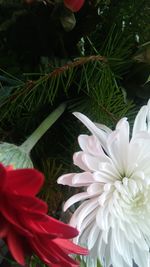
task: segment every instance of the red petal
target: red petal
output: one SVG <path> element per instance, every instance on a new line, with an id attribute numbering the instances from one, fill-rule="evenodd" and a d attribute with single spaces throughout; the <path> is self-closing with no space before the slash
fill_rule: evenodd
<path id="1" fill-rule="evenodd" d="M 84 3 L 84 0 L 64 0 L 64 5 L 69 9 L 74 12 L 76 12 L 80 10 Z"/>
<path id="2" fill-rule="evenodd" d="M 7 173 L 5 168 L 0 162 L 0 190 L 2 190 L 6 181 L 6 179 Z"/>
<path id="3" fill-rule="evenodd" d="M 46 238 L 51 235 L 54 236 L 67 239 L 68 238 L 70 239 L 78 235 L 78 233 L 77 229 L 74 228 L 55 219 L 47 215 L 38 214 L 34 213 L 33 215 L 33 213 L 29 215 L 31 216 L 24 216 L 24 218 L 23 220 L 26 225 L 28 225 L 28 228 L 37 233 L 41 234 L 48 235 Z"/>
<path id="4" fill-rule="evenodd" d="M 45 234 L 58 236 L 62 238 L 72 238 L 78 235 L 78 231 L 74 228 L 49 216 L 45 214 L 45 210 L 47 209 L 47 205 L 42 201 L 34 197 L 25 197 L 8 194 L 8 196 L 4 194 L 0 201 L 0 208 L 3 215 L 8 221 L 17 227 L 21 230 L 23 235 L 29 229 L 31 233 L 30 232 L 31 235 L 32 231 Z"/>
<path id="5" fill-rule="evenodd" d="M 44 177 L 43 174 L 38 171 L 34 169 L 18 169 L 16 170 L 9 170 L 7 173 L 7 189 L 8 191 L 17 193 L 21 195 L 26 195 L 30 196 L 31 195 L 35 195 L 39 192 L 44 181 Z"/>
<path id="6" fill-rule="evenodd" d="M 8 224 L 16 226 L 17 230 L 23 234 L 24 235 L 32 236 L 34 235 L 27 230 L 29 229 L 25 229 L 21 224 L 20 218 L 20 214 L 21 210 L 20 212 L 16 211 L 16 209 L 12 208 L 12 207 L 9 202 L 8 199 L 3 196 L 2 197 L 1 199 L 0 197 L 0 209 L 2 214 L 8 223 Z"/>
<path id="7" fill-rule="evenodd" d="M 67 239 L 68 238 L 70 239 L 78 235 L 78 233 L 79 233 L 77 229 L 69 225 L 55 219 L 49 216 L 47 216 L 49 221 L 49 231 L 51 228 L 51 231 L 55 233 L 55 232 L 60 234 L 61 237 L 62 235 L 62 237 Z"/>
<path id="8" fill-rule="evenodd" d="M 47 203 L 46 203 L 42 200 L 38 199 L 40 198 L 30 196 L 26 196 L 11 194 L 12 193 L 8 194 L 8 202 L 7 200 L 8 207 L 6 208 L 10 208 L 16 210 L 20 213 L 20 217 L 25 211 L 25 213 L 29 211 L 30 212 L 37 213 L 35 212 L 44 214 L 47 213 L 48 209 Z"/>
<path id="9" fill-rule="evenodd" d="M 47 249 L 47 244 L 46 244 L 42 242 L 42 245 L 41 243 L 41 239 L 37 240 L 39 239 L 32 239 L 29 241 L 32 247 L 35 254 L 43 261 L 47 264 L 50 264 L 51 267 L 53 261 L 53 263 L 58 263 L 58 260 L 53 253 L 50 252 L 52 251 Z"/>
<path id="10" fill-rule="evenodd" d="M 15 233 L 13 233 L 13 229 L 11 232 L 10 230 L 8 237 L 7 236 L 7 241 L 8 247 L 12 255 L 17 262 L 22 265 L 25 265 L 24 253 L 23 244 L 23 240 L 21 240 L 19 236 Z"/>
<path id="11" fill-rule="evenodd" d="M 56 239 L 54 239 L 53 242 L 57 244 L 65 250 L 66 250 L 69 255 L 71 253 L 83 255 L 88 255 L 89 251 L 88 253 L 88 249 L 81 247 L 75 244 L 69 240 L 66 240 L 58 238 Z"/>
<path id="12" fill-rule="evenodd" d="M 67 254 L 67 252 L 60 247 L 58 246 L 60 245 L 55 244 L 53 241 L 53 240 L 48 243 L 50 244 L 47 244 L 47 249 L 51 251 L 56 258 L 59 259 L 60 263 L 61 262 L 69 263 L 71 265 L 69 266 L 76 265 L 77 265 L 77 263 L 74 259 L 70 258 Z"/>
<path id="13" fill-rule="evenodd" d="M 7 236 L 9 229 L 9 223 L 7 223 L 7 222 L 3 216 L 1 214 L 0 217 L 0 238 L 2 238 L 2 239 L 6 237 L 7 237 Z"/>
<path id="14" fill-rule="evenodd" d="M 1 212 L 5 218 L 8 222 L 10 224 L 14 225 L 21 234 L 24 235 L 32 236 L 34 231 L 35 232 L 46 233 L 47 235 L 47 231 L 39 224 L 47 223 L 48 220 L 45 212 L 47 211 L 47 204 L 38 198 L 32 197 L 15 196 L 10 194 L 8 197 L 4 195 L 1 199 L 0 202 Z M 51 232 L 49 229 L 49 233 L 51 234 Z"/>
<path id="15" fill-rule="evenodd" d="M 46 240 L 42 238 L 33 241 L 32 243 L 34 250 L 34 251 L 41 259 L 43 261 L 47 264 L 50 264 L 50 266 L 59 266 L 64 267 L 78 266 L 76 261 L 68 256 L 66 252 L 59 247 L 59 245 L 55 244 L 53 241 L 53 240 L 48 239 Z"/>

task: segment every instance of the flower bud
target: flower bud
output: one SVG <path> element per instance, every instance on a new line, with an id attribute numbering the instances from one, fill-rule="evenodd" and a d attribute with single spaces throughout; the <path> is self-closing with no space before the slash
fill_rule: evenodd
<path id="1" fill-rule="evenodd" d="M 0 144 L 0 162 L 4 164 L 5 166 L 12 165 L 14 169 L 25 168 L 33 168 L 33 164 L 28 153 L 27 153 L 20 147 L 16 145 L 4 142 Z"/>
<path id="2" fill-rule="evenodd" d="M 35 145 L 44 134 L 52 125 L 61 115 L 64 111 L 66 106 L 65 104 L 61 104 L 58 108 L 53 111 L 40 125 L 27 139 L 23 144 L 19 146 L 5 142 L 0 143 L 0 162 L 4 164 L 5 166 L 12 165 L 14 169 L 27 168 L 33 168 L 33 164 L 30 157 L 30 152 Z"/>
<path id="3" fill-rule="evenodd" d="M 64 5 L 73 12 L 76 12 L 80 10 L 84 3 L 84 0 L 64 0 Z"/>

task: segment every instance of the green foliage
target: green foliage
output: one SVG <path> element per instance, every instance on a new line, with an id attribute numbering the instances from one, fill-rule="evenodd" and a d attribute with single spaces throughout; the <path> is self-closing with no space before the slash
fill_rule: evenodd
<path id="1" fill-rule="evenodd" d="M 80 257 L 77 257 L 77 259 L 80 263 L 80 267 L 86 267 L 86 263 L 85 263 L 84 259 L 80 259 Z M 97 262 L 97 267 L 103 267 L 99 261 L 98 259 Z M 84 257 L 83 256 L 83 258 L 84 258 Z"/>
<path id="2" fill-rule="evenodd" d="M 28 262 L 28 267 L 46 267 L 46 266 L 42 261 L 41 263 L 40 259 L 35 256 L 33 256 L 30 260 L 29 264 Z"/>
<path id="3" fill-rule="evenodd" d="M 136 36 L 138 36 L 141 44 L 150 40 L 150 26 L 149 22 L 150 10 L 150 5 L 149 0 L 140 0 L 142 1 L 134 0 L 135 1 L 127 0 L 128 1 L 123 0 L 118 2 L 117 0 L 111 0 L 108 8 L 104 7 L 102 18 L 103 22 L 102 26 L 103 28 L 103 32 L 107 32 L 110 28 L 110 25 L 116 23 L 118 29 L 122 29 L 126 32 L 126 36 L 127 36 L 131 35 L 134 43 L 136 40 Z"/>
<path id="4" fill-rule="evenodd" d="M 33 77 L 33 74 L 28 75 L 26 80 L 21 81 L 12 77 L 10 78 L 5 72 L 2 78 L 6 80 L 7 85 L 2 85 L 0 109 L 0 120 L 8 119 L 12 120 L 17 114 L 21 114 L 25 110 L 29 113 L 31 112 L 40 106 L 48 103 L 53 106 L 58 101 L 63 100 L 67 101 L 71 109 L 74 107 L 80 110 L 86 110 L 86 105 L 91 101 L 91 109 L 97 103 L 98 111 L 102 105 L 102 110 L 108 114 L 114 113 L 110 110 L 106 111 L 110 101 L 112 101 L 111 106 L 114 106 L 113 101 L 113 95 L 115 99 L 120 97 L 120 103 L 122 107 L 125 107 L 125 110 L 121 112 L 120 116 L 126 113 L 126 109 L 127 109 L 133 106 L 124 104 L 123 103 L 120 81 L 122 76 L 125 72 L 130 63 L 129 57 L 131 53 L 131 48 L 127 39 L 123 39 L 123 34 L 120 36 L 120 32 L 116 32 L 116 27 L 113 27 L 103 44 L 103 46 L 100 51 L 90 42 L 91 50 L 96 51 L 96 55 L 92 55 L 85 57 L 81 57 L 76 59 L 72 62 L 66 64 L 60 67 L 52 68 L 47 68 L 38 74 L 34 74 L 34 79 L 30 80 L 30 76 Z M 105 102 L 105 97 L 108 103 L 103 107 L 102 98 Z M 118 101 L 116 101 L 115 106 L 116 110 L 121 110 L 117 106 Z M 106 92 L 107 98 L 104 96 Z M 107 97 L 110 96 L 111 100 Z"/>
<path id="5" fill-rule="evenodd" d="M 97 267 L 102 267 L 102 265 L 100 263 L 98 259 L 97 263 Z"/>

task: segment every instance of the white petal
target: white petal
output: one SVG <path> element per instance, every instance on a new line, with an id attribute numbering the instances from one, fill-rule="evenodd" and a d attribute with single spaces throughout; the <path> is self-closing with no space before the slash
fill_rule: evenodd
<path id="1" fill-rule="evenodd" d="M 103 124 L 97 123 L 94 124 L 100 129 L 104 131 L 107 135 L 108 136 L 112 131 L 110 128 Z"/>
<path id="2" fill-rule="evenodd" d="M 77 173 L 77 174 L 73 176 L 72 181 L 72 185 L 75 186 L 86 186 L 91 184 L 95 182 L 94 178 L 92 174 L 93 173 L 88 172 L 85 172 L 81 173 Z"/>
<path id="3" fill-rule="evenodd" d="M 110 197 L 111 199 L 112 195 L 112 192 L 106 191 L 104 191 L 100 196 L 98 199 L 100 207 L 101 206 L 103 206 L 107 200 L 107 205 Z"/>
<path id="4" fill-rule="evenodd" d="M 95 220 L 97 212 L 97 209 L 95 209 L 86 217 L 85 218 L 82 223 L 80 230 L 81 234 L 82 236 L 82 234 L 86 227 L 87 229 L 88 225 L 92 225 L 90 224 L 93 223 L 95 224 Z M 71 220 L 72 222 L 72 219 Z"/>
<path id="5" fill-rule="evenodd" d="M 115 130 L 117 131 L 113 131 L 109 136 L 107 140 L 108 153 L 114 164 L 116 168 L 119 173 L 123 173 L 124 171 L 124 167 L 122 163 L 122 154 L 120 157 L 120 149 L 118 149 L 119 145 L 118 146 L 120 137 L 119 134 L 119 130 Z"/>
<path id="6" fill-rule="evenodd" d="M 97 181 L 101 183 L 110 183 L 116 181 L 117 177 L 119 177 L 119 173 L 118 175 L 116 171 L 116 173 L 113 173 L 113 169 L 111 165 L 109 164 L 104 164 L 102 165 L 106 168 L 102 168 L 105 170 L 100 170 L 96 172 L 93 173 L 93 178 L 94 176 L 95 181 Z"/>
<path id="7" fill-rule="evenodd" d="M 135 119 L 133 127 L 132 136 L 134 137 L 136 133 L 138 133 L 140 131 L 145 131 L 147 130 L 146 119 L 148 111 L 148 107 L 147 106 L 143 106 L 138 113 Z"/>
<path id="8" fill-rule="evenodd" d="M 90 250 L 90 256 L 92 256 L 92 258 L 96 258 L 96 260 L 99 254 L 99 241 L 101 234 L 101 232 L 98 232 L 98 234 L 95 240 L 95 244 L 94 245 Z"/>
<path id="9" fill-rule="evenodd" d="M 103 157 L 103 155 L 98 157 L 95 157 L 89 154 L 83 153 L 82 158 L 83 161 L 85 165 L 89 170 L 94 171 L 98 171 L 102 169 L 105 164 L 110 162 L 109 158 L 108 157 L 104 155 Z"/>
<path id="10" fill-rule="evenodd" d="M 125 117 L 118 122 L 118 123 L 116 127 L 116 130 L 109 135 L 107 143 L 108 148 L 110 157 L 112 158 L 116 167 L 121 174 L 125 173 L 126 168 L 128 160 L 129 141 L 129 125 Z"/>
<path id="11" fill-rule="evenodd" d="M 81 169 L 85 171 L 89 171 L 89 169 L 85 163 L 84 160 L 83 155 L 84 157 L 84 152 L 80 152 L 82 151 L 74 153 L 73 157 L 73 161 L 75 165 L 79 167 Z"/>
<path id="12" fill-rule="evenodd" d="M 87 192 L 84 192 L 76 194 L 68 199 L 65 203 L 64 207 L 64 211 L 66 211 L 69 207 L 77 202 L 82 201 L 80 200 L 84 200 L 88 198 L 89 198 L 89 194 Z"/>
<path id="13" fill-rule="evenodd" d="M 112 267 L 112 261 L 110 251 L 111 235 L 111 231 L 109 231 L 108 238 L 108 244 L 104 244 L 106 243 L 103 241 L 101 246 L 100 252 L 103 256 L 104 267 L 107 266 L 105 267 L 110 267 L 110 266 Z M 102 247 L 103 245 L 104 247 L 103 249 Z"/>
<path id="14" fill-rule="evenodd" d="M 91 250 L 91 249 L 94 245 L 97 240 L 99 234 L 99 230 L 98 226 L 94 223 L 88 235 L 88 249 Z"/>
<path id="15" fill-rule="evenodd" d="M 110 254 L 108 252 L 109 250 L 106 251 L 106 245 L 102 237 L 102 234 L 99 235 L 98 251 L 98 258 L 101 263 L 105 266 L 110 266 L 111 262 Z"/>
<path id="16" fill-rule="evenodd" d="M 103 191 L 103 185 L 99 183 L 94 183 L 90 185 L 89 185 L 87 189 L 87 191 L 89 195 L 94 195 L 92 196 L 97 195 L 99 196 Z"/>
<path id="17" fill-rule="evenodd" d="M 107 134 L 106 136 L 105 132 L 97 127 L 96 126 L 90 119 L 81 113 L 77 112 L 74 112 L 76 113 L 72 113 L 89 129 L 89 130 L 92 134 L 96 136 L 99 140 L 104 149 L 107 151 L 106 142 Z"/>
<path id="18" fill-rule="evenodd" d="M 107 206 L 103 207 L 100 207 L 97 212 L 96 219 L 96 223 L 102 231 L 103 230 L 105 231 L 103 232 L 108 232 L 111 226 L 110 223 L 110 216 L 109 211 Z M 104 240 L 106 244 L 107 242 L 106 238 L 105 240 Z"/>
<path id="19" fill-rule="evenodd" d="M 77 227 L 78 221 L 80 215 L 80 211 L 81 213 L 85 206 L 86 208 L 87 205 L 87 201 L 86 201 L 82 203 L 75 211 L 72 216 L 70 220 L 70 225 L 74 227 Z"/>
<path id="20" fill-rule="evenodd" d="M 89 216 L 90 216 L 91 212 L 93 212 L 96 208 L 97 210 L 98 205 L 97 198 L 93 198 L 93 199 L 88 200 L 81 204 L 81 206 L 76 210 L 71 219 L 70 224 L 73 226 L 78 227 L 76 228 L 80 231 L 81 227 L 82 229 L 82 224 L 86 217 Z"/>
<path id="21" fill-rule="evenodd" d="M 80 146 L 83 151 L 92 155 L 96 156 L 100 156 L 104 154 L 104 152 L 99 141 L 96 136 L 92 135 L 92 136 L 85 135 L 81 135 L 78 137 L 78 141 Z"/>
<path id="22" fill-rule="evenodd" d="M 124 235 L 124 232 L 123 232 L 119 229 L 120 228 L 116 226 L 112 233 L 112 239 L 114 240 L 114 244 L 116 248 L 116 249 L 120 255 L 124 258 L 125 262 L 130 266 L 132 266 L 132 259 L 131 250 L 130 246 L 131 248 L 131 243 L 128 242 L 128 239 L 127 241 Z"/>
<path id="23" fill-rule="evenodd" d="M 149 257 L 149 252 L 144 252 L 141 247 L 141 250 L 139 249 L 138 248 L 135 243 L 132 247 L 133 255 L 135 263 L 140 267 L 148 266 L 146 267 L 148 267 Z"/>
<path id="24" fill-rule="evenodd" d="M 147 131 L 150 132 L 150 100 L 149 100 L 147 105 L 148 107 L 147 120 Z"/>
<path id="25" fill-rule="evenodd" d="M 136 181 L 130 178 L 131 179 L 127 179 L 129 180 L 128 186 L 129 184 L 129 189 L 133 197 L 136 196 L 137 192 L 139 191 L 138 188 Z"/>
<path id="26" fill-rule="evenodd" d="M 124 266 L 123 267 L 125 266 L 123 258 L 118 252 L 116 249 L 114 238 L 111 237 L 111 240 L 109 245 L 110 247 L 110 256 L 112 264 L 114 267 L 120 267 Z M 133 265 L 129 266 L 132 267 L 132 266 Z"/>
<path id="27" fill-rule="evenodd" d="M 126 257 L 124 253 L 123 256 L 119 254 L 117 250 L 115 245 L 115 241 L 112 235 L 110 243 L 110 252 L 111 258 L 110 256 L 112 263 L 113 267 L 132 267 L 132 265 L 133 267 L 132 258 L 128 259 L 129 258 L 125 258 L 129 256 L 128 255 L 127 253 Z M 126 249 L 127 248 L 123 245 L 125 244 L 121 244 L 122 249 L 125 249 L 126 250 L 125 253 L 127 252 L 128 248 Z M 130 245 L 128 244 L 127 244 L 128 246 Z"/>
<path id="28" fill-rule="evenodd" d="M 87 224 L 87 226 L 83 228 L 81 234 L 78 239 L 78 243 L 82 244 L 86 244 L 86 247 L 88 247 L 87 241 L 88 243 L 88 237 L 91 230 L 94 224 L 94 221 L 90 222 L 92 223 Z M 79 234 L 81 230 L 82 229 L 80 229 Z"/>
<path id="29" fill-rule="evenodd" d="M 73 187 L 81 187 L 90 185 L 90 184 L 95 182 L 93 175 L 89 172 L 85 172 L 81 173 L 72 173 L 63 175 L 58 178 L 57 182 L 58 184 L 67 185 Z"/>
<path id="30" fill-rule="evenodd" d="M 70 174 L 65 174 L 61 176 L 57 179 L 57 183 L 60 184 L 64 185 L 73 186 L 72 180 L 73 178 L 76 174 L 77 173 L 68 173 Z"/>

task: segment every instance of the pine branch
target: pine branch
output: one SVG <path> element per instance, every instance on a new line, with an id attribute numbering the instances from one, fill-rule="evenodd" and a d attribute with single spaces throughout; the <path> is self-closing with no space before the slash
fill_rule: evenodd
<path id="1" fill-rule="evenodd" d="M 40 103 L 45 104 L 48 100 L 52 105 L 57 95 L 58 91 L 63 87 L 66 96 L 70 87 L 74 82 L 75 71 L 80 68 L 86 64 L 96 62 L 107 62 L 106 58 L 99 55 L 92 55 L 92 56 L 80 58 L 73 62 L 66 64 L 63 66 L 55 69 L 49 73 L 43 75 L 35 81 L 33 80 L 29 80 L 26 82 L 22 82 L 23 86 L 20 86 L 20 82 L 12 88 L 13 93 L 6 97 L 3 102 L 2 100 L 0 104 L 1 111 L 0 116 L 0 121 L 8 117 L 10 118 L 13 114 L 17 112 L 18 104 L 19 102 L 19 106 L 24 104 L 28 105 L 31 110 L 34 108 L 35 103 L 40 105 Z"/>

